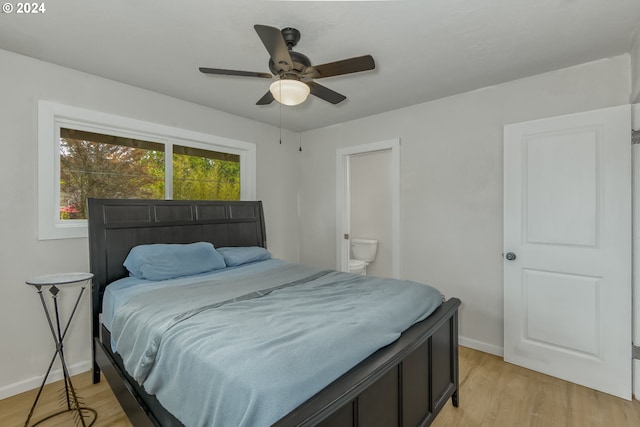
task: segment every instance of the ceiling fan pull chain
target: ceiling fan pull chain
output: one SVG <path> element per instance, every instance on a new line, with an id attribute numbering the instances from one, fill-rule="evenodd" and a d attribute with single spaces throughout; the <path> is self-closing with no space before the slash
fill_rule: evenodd
<path id="1" fill-rule="evenodd" d="M 282 144 L 282 103 L 279 103 L 279 119 L 280 137 L 280 144 Z M 281 85 L 280 87 L 280 95 L 281 93 Z"/>

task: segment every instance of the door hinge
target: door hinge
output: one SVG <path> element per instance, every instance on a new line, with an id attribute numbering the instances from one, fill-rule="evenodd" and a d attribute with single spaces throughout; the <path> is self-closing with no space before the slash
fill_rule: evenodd
<path id="1" fill-rule="evenodd" d="M 637 346 L 632 344 L 632 359 L 640 360 L 640 346 Z"/>
<path id="2" fill-rule="evenodd" d="M 350 238 L 349 234 L 344 233 L 346 234 L 344 234 L 344 239 L 347 240 Z"/>

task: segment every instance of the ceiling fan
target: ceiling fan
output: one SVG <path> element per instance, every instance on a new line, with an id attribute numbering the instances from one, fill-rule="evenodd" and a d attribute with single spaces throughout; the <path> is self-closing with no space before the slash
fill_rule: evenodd
<path id="1" fill-rule="evenodd" d="M 254 25 L 254 28 L 270 55 L 269 67 L 274 76 L 279 76 L 278 80 L 271 84 L 270 89 L 264 96 L 257 101 L 256 105 L 268 105 L 275 100 L 286 105 L 297 105 L 305 101 L 309 93 L 332 104 L 337 104 L 345 100 L 345 96 L 315 82 L 314 80 L 329 77 L 371 70 L 375 68 L 375 64 L 371 55 L 366 55 L 319 65 L 312 66 L 308 57 L 301 53 L 292 50 L 300 39 L 300 32 L 296 29 L 288 27 L 281 30 L 277 28 L 263 25 Z M 272 74 L 267 73 L 210 68 L 200 67 L 200 72 L 207 74 L 268 78 L 272 78 Z"/>

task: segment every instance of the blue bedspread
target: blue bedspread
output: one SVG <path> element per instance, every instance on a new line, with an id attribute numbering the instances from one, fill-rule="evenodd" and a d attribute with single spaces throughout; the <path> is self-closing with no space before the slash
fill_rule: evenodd
<path id="1" fill-rule="evenodd" d="M 272 424 L 378 349 L 396 340 L 404 330 L 431 314 L 441 303 L 442 297 L 435 288 L 411 282 L 363 276 L 282 263 L 259 273 L 235 274 L 227 280 L 223 277 L 174 287 L 166 285 L 134 296 L 114 314 L 111 333 L 128 372 L 187 426 L 260 426 Z"/>

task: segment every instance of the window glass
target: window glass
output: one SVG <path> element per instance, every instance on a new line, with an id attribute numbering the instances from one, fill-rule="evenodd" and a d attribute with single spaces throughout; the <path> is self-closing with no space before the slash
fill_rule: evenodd
<path id="1" fill-rule="evenodd" d="M 231 154 L 177 145 L 173 145 L 173 199 L 212 200 L 240 200 L 240 155 Z"/>
<path id="2" fill-rule="evenodd" d="M 60 219 L 86 219 L 86 197 L 121 198 L 164 198 L 165 191 L 164 186 L 165 179 L 164 154 L 165 148 L 163 144 L 90 132 L 61 128 L 60 137 Z"/>

